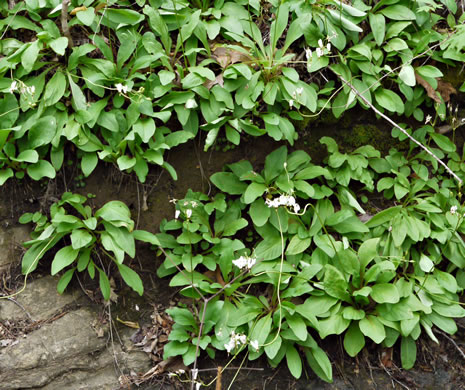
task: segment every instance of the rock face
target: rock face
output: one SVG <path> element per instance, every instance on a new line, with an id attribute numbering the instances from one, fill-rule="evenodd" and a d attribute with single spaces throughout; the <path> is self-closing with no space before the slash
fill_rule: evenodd
<path id="1" fill-rule="evenodd" d="M 81 305 L 87 301 L 79 291 L 61 296 L 56 293 L 56 278 L 46 277 L 29 284 L 24 292 L 17 296 L 17 304 L 9 300 L 0 300 L 0 323 L 5 324 L 13 324 L 19 321 L 26 321 L 33 331 L 24 335 L 0 350 L 0 389 L 4 390 L 39 388 L 50 390 L 61 389 L 84 389 L 88 390 L 120 389 L 119 377 L 130 372 L 143 373 L 150 369 L 150 359 L 144 352 L 132 351 L 128 333 L 115 334 L 113 343 L 109 333 L 109 326 L 105 325 L 106 319 L 99 316 L 97 310 Z"/>
<path id="2" fill-rule="evenodd" d="M 30 238 L 29 233 L 31 229 L 27 226 L 21 226 L 6 227 L 0 226 L 0 274 L 14 264 L 17 264 L 18 255 L 20 252 L 20 244 L 25 241 L 28 241 Z"/>

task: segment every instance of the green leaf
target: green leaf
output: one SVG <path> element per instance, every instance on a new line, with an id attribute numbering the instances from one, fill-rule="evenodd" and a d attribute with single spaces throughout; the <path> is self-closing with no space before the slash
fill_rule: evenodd
<path id="1" fill-rule="evenodd" d="M 350 297 L 348 291 L 348 284 L 340 270 L 329 264 L 325 264 L 324 286 L 325 292 L 332 297 L 340 299 L 344 301 L 350 302 Z"/>
<path id="2" fill-rule="evenodd" d="M 32 149 L 36 149 L 37 147 L 49 144 L 55 136 L 56 132 L 57 125 L 55 117 L 51 116 L 44 116 L 36 122 L 34 124 L 30 129 L 28 133 L 28 146 Z"/>
<path id="3" fill-rule="evenodd" d="M 249 335 L 249 339 L 258 341 L 259 346 L 263 345 L 268 337 L 270 333 L 272 323 L 271 314 L 268 314 L 260 319 L 255 325 L 252 330 L 252 331 Z"/>
<path id="4" fill-rule="evenodd" d="M 266 205 L 264 200 L 260 198 L 260 199 L 255 200 L 251 205 L 249 210 L 249 214 L 254 224 L 259 227 L 263 226 L 267 222 L 269 218 L 271 213 L 271 209 L 267 206 Z"/>
<path id="5" fill-rule="evenodd" d="M 140 23 L 145 17 L 137 11 L 127 9 L 109 8 L 105 7 L 99 12 L 103 12 L 105 18 L 106 18 L 111 22 L 117 25 L 125 24 L 128 25 L 136 25 Z"/>
<path id="6" fill-rule="evenodd" d="M 283 244 L 279 235 L 273 235 L 272 237 L 267 237 L 257 245 L 255 251 L 257 258 L 263 258 L 263 260 L 270 260 L 278 258 L 281 254 L 285 248 L 286 242 L 285 238 Z"/>
<path id="7" fill-rule="evenodd" d="M 63 294 L 64 291 L 68 285 L 71 280 L 75 270 L 77 269 L 75 268 L 71 268 L 73 269 L 70 269 L 62 275 L 62 276 L 57 284 L 57 291 L 59 294 Z"/>
<path id="8" fill-rule="evenodd" d="M 402 206 L 395 206 L 390 208 L 389 208 L 382 211 L 377 214 L 368 221 L 367 220 L 366 225 L 368 228 L 372 228 L 383 224 L 387 222 L 392 220 L 400 211 L 402 208 Z"/>
<path id="9" fill-rule="evenodd" d="M 399 73 L 399 78 L 407 85 L 413 87 L 416 85 L 416 82 L 414 70 L 412 66 L 408 64 L 404 64 L 402 67 L 401 71 Z"/>
<path id="10" fill-rule="evenodd" d="M 119 170 L 123 171 L 126 170 L 133 168 L 136 164 L 137 161 L 135 157 L 130 157 L 126 155 L 122 155 L 124 156 L 120 156 L 117 160 L 117 162 Z"/>
<path id="11" fill-rule="evenodd" d="M 419 263 L 420 269 L 424 272 L 428 273 L 432 271 L 434 268 L 434 264 L 432 260 L 427 256 L 425 254 L 421 254 L 420 260 Z"/>
<path id="12" fill-rule="evenodd" d="M 398 291 L 395 285 L 387 283 L 379 283 L 372 286 L 371 296 L 375 302 L 380 303 L 391 303 L 393 304 L 399 302 L 400 299 Z"/>
<path id="13" fill-rule="evenodd" d="M 163 359 L 166 359 L 170 357 L 175 356 L 181 355 L 182 356 L 188 351 L 189 347 L 189 343 L 185 342 L 174 341 L 170 341 L 170 342 L 164 345 L 163 352 Z"/>
<path id="14" fill-rule="evenodd" d="M 402 337 L 401 342 L 401 357 L 402 367 L 407 370 L 412 368 L 414 366 L 416 359 L 416 344 L 414 339 L 410 336 Z"/>
<path id="15" fill-rule="evenodd" d="M 11 158 L 12 161 L 23 162 L 33 163 L 37 163 L 39 159 L 39 154 L 34 150 L 25 150 L 19 154 L 16 158 Z"/>
<path id="16" fill-rule="evenodd" d="M 77 257 L 79 250 L 73 249 L 72 246 L 68 245 L 57 252 L 52 262 L 51 269 L 51 274 L 54 275 L 66 267 L 74 262 Z"/>
<path id="17" fill-rule="evenodd" d="M 151 118 L 141 118 L 134 124 L 133 128 L 135 133 L 139 135 L 144 143 L 148 143 L 149 141 L 155 133 L 155 123 L 153 119 Z"/>
<path id="18" fill-rule="evenodd" d="M 63 96 L 67 86 L 66 79 L 63 73 L 58 70 L 52 77 L 47 84 L 45 90 L 43 99 L 44 99 L 45 106 L 52 106 L 56 104 Z"/>
<path id="19" fill-rule="evenodd" d="M 56 53 L 61 56 L 64 56 L 66 49 L 68 46 L 68 38 L 66 37 L 59 37 L 59 38 L 52 40 L 49 44 L 52 49 Z"/>
<path id="20" fill-rule="evenodd" d="M 85 177 L 88 177 L 93 171 L 97 165 L 98 161 L 98 157 L 96 153 L 95 152 L 89 153 L 85 153 L 85 151 L 81 160 L 81 169 Z"/>
<path id="21" fill-rule="evenodd" d="M 126 284 L 129 286 L 141 296 L 143 295 L 143 284 L 141 279 L 137 273 L 135 271 L 123 264 L 119 264 L 117 263 L 118 268 L 121 275 Z"/>
<path id="22" fill-rule="evenodd" d="M 133 231 L 133 237 L 137 240 L 145 242 L 151 243 L 152 245 L 161 246 L 160 242 L 156 235 L 147 231 L 141 230 L 137 230 Z"/>
<path id="23" fill-rule="evenodd" d="M 451 153 L 456 151 L 456 146 L 447 136 L 434 132 L 433 132 L 429 134 L 431 137 L 438 146 L 440 148 L 444 151 L 448 153 Z"/>
<path id="24" fill-rule="evenodd" d="M 291 240 L 287 248 L 286 253 L 288 255 L 295 255 L 304 252 L 311 244 L 311 239 L 310 237 L 302 239 L 297 235 L 294 235 Z"/>
<path id="25" fill-rule="evenodd" d="M 287 147 L 283 146 L 267 155 L 265 161 L 265 165 L 264 174 L 266 182 L 269 183 L 274 179 L 280 175 L 284 170 L 284 164 L 287 159 Z"/>
<path id="26" fill-rule="evenodd" d="M 307 340 L 307 333 L 308 335 L 307 328 L 305 322 L 299 314 L 295 314 L 291 315 L 286 315 L 286 319 L 289 326 L 297 338 L 303 341 Z"/>
<path id="27" fill-rule="evenodd" d="M 385 331 L 384 326 L 374 315 L 368 315 L 360 321 L 359 324 L 361 332 L 366 336 L 372 339 L 375 343 L 379 344 L 385 339 L 386 335 Z"/>
<path id="28" fill-rule="evenodd" d="M 373 33 L 374 38 L 378 46 L 381 46 L 384 40 L 385 32 L 385 19 L 383 15 L 370 13 L 369 16 L 369 21 L 371 29 Z"/>
<path id="29" fill-rule="evenodd" d="M 56 172 L 52 165 L 47 161 L 41 159 L 38 163 L 31 165 L 30 164 L 27 168 L 27 172 L 28 174 L 32 179 L 37 181 L 44 177 L 47 177 L 52 179 L 56 177 Z"/>
<path id="30" fill-rule="evenodd" d="M 329 383 L 333 382 L 332 381 L 332 366 L 330 361 L 325 352 L 321 348 L 318 347 L 314 348 L 305 348 L 305 353 L 308 363 L 314 372 L 323 380 Z"/>
<path id="31" fill-rule="evenodd" d="M 71 92 L 73 97 L 73 101 L 75 106 L 77 110 L 86 110 L 87 108 L 87 104 L 86 99 L 80 87 L 73 81 L 72 76 L 69 72 L 68 75 L 69 84 L 71 88 Z"/>
<path id="32" fill-rule="evenodd" d="M 395 4 L 382 9 L 380 12 L 381 13 L 388 18 L 394 20 L 415 20 L 416 18 L 415 13 L 411 10 L 405 6 L 397 4 Z"/>
<path id="33" fill-rule="evenodd" d="M 121 227 L 126 227 L 130 232 L 134 228 L 134 223 L 131 219 L 131 214 L 129 209 L 123 202 L 119 201 L 109 201 L 103 206 L 95 213 L 95 217 L 100 218 L 106 221 L 111 222 L 114 226 Z"/>
<path id="34" fill-rule="evenodd" d="M 88 26 L 91 26 L 94 20 L 95 16 L 95 9 L 92 7 L 90 7 L 85 10 L 76 12 L 76 16 L 84 25 Z"/>
<path id="35" fill-rule="evenodd" d="M 421 76 L 427 78 L 439 78 L 444 76 L 444 74 L 437 68 L 431 65 L 423 65 L 425 66 L 420 66 L 415 68 L 415 71 Z"/>
<path id="36" fill-rule="evenodd" d="M 214 174 L 210 178 L 211 182 L 222 191 L 232 195 L 242 195 L 247 188 L 247 183 L 241 182 L 235 174 L 227 172 L 219 172 Z"/>
<path id="37" fill-rule="evenodd" d="M 253 202 L 259 197 L 263 195 L 263 193 L 268 189 L 265 185 L 260 183 L 252 182 L 247 188 L 245 191 L 244 196 L 244 200 L 245 204 L 249 204 Z"/>
<path id="38" fill-rule="evenodd" d="M 375 90 L 375 97 L 378 104 L 389 111 L 399 113 L 397 114 L 402 114 L 404 110 L 404 105 L 401 98 L 394 92 L 390 90 L 381 87 Z"/>
<path id="39" fill-rule="evenodd" d="M 349 356 L 354 357 L 362 350 L 365 345 L 365 338 L 363 334 L 360 330 L 358 325 L 356 322 L 352 322 L 350 326 L 344 336 L 344 342 L 343 340 L 344 348 L 349 355 Z"/>
<path id="40" fill-rule="evenodd" d="M 107 301 L 110 299 L 110 295 L 111 291 L 109 279 L 108 278 L 104 271 L 98 268 L 99 274 L 99 283 L 102 294 L 105 300 Z"/>
<path id="41" fill-rule="evenodd" d="M 40 41 L 38 40 L 33 41 L 35 42 L 30 43 L 28 47 L 23 53 L 21 57 L 21 62 L 26 72 L 30 72 L 32 70 L 37 59 L 40 51 L 40 45 L 39 47 Z"/>
<path id="42" fill-rule="evenodd" d="M 298 352 L 294 346 L 292 345 L 288 345 L 286 349 L 286 359 L 289 370 L 294 377 L 298 379 L 301 375 L 302 371 L 302 364 L 300 356 Z"/>
<path id="43" fill-rule="evenodd" d="M 91 242 L 93 237 L 92 236 L 89 232 L 83 229 L 74 229 L 71 234 L 71 236 L 72 248 L 77 250 L 86 246 Z"/>

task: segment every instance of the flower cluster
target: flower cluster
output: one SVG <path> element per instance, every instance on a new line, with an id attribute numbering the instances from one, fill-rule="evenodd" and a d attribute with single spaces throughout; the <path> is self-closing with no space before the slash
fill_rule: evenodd
<path id="1" fill-rule="evenodd" d="M 323 42 L 321 38 L 318 41 L 318 46 L 316 49 L 316 54 L 318 58 L 322 57 L 323 55 L 328 54 L 331 50 L 331 44 L 329 41 L 326 45 L 326 49 L 327 53 L 325 53 L 325 47 Z M 310 48 L 306 48 L 305 50 L 307 62 L 311 61 L 312 57 L 312 51 Z"/>
<path id="2" fill-rule="evenodd" d="M 300 211 L 300 207 L 296 200 L 293 196 L 287 195 L 281 195 L 280 197 L 273 199 L 266 199 L 265 203 L 268 207 L 273 208 L 277 208 L 281 206 L 291 207 L 293 208 L 295 213 L 297 213 Z"/>
<path id="3" fill-rule="evenodd" d="M 256 262 L 256 258 L 254 257 L 245 256 L 241 256 L 237 259 L 232 261 L 232 263 L 240 269 L 244 269 L 245 268 L 250 269 L 254 266 Z"/>
<path id="4" fill-rule="evenodd" d="M 292 95 L 292 99 L 290 100 L 289 101 L 289 107 L 292 108 L 295 100 L 299 101 L 299 98 L 302 94 L 304 90 L 303 87 L 299 87 L 294 91 Z"/>
<path id="5" fill-rule="evenodd" d="M 245 334 L 237 334 L 233 331 L 232 330 L 231 337 L 228 343 L 224 344 L 225 350 L 229 353 L 237 347 L 238 347 L 247 343 L 247 338 Z"/>
<path id="6" fill-rule="evenodd" d="M 456 207 L 455 205 L 450 208 L 450 213 L 453 215 L 456 213 L 458 208 L 457 209 L 457 205 Z"/>
<path id="7" fill-rule="evenodd" d="M 119 83 L 115 85 L 115 87 L 120 94 L 126 94 L 129 90 L 130 92 L 130 88 L 127 88 L 129 87 L 120 83 Z"/>

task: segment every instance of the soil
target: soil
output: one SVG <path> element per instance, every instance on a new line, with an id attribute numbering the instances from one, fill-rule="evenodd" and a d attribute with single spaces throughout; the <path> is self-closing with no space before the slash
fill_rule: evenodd
<path id="1" fill-rule="evenodd" d="M 168 200 L 182 198 L 189 188 L 208 193 L 214 191 L 208 180 L 210 175 L 220 170 L 226 164 L 247 158 L 258 171 L 263 167 L 265 156 L 281 144 L 266 137 L 242 139 L 240 147 L 228 150 L 225 143 L 219 142 L 219 150 L 203 152 L 203 140 L 198 138 L 194 141 L 181 146 L 166 155 L 166 159 L 174 166 L 178 174 L 178 180 L 174 183 L 167 172 L 153 168 L 144 184 L 139 183 L 134 175 L 123 174 L 116 168 L 110 165 L 100 165 L 90 177 L 84 180 L 85 186 L 77 188 L 79 168 L 67 165 L 53 181 L 35 182 L 25 179 L 21 181 L 9 180 L 0 190 L 0 214 L 2 227 L 17 226 L 19 216 L 26 212 L 44 211 L 66 191 L 96 195 L 89 203 L 97 208 L 110 200 L 119 199 L 130 207 L 138 228 L 156 233 L 162 219 L 174 217 L 174 208 Z M 294 380 L 284 363 L 276 369 L 271 369 L 265 359 L 243 363 L 238 359 L 235 363 L 236 369 L 225 370 L 222 375 L 222 387 L 214 383 L 208 388 L 225 389 L 293 389 L 297 390 L 316 389 L 465 389 L 465 321 L 458 321 L 459 332 L 451 337 L 438 332 L 439 346 L 424 336 L 419 340 L 417 362 L 413 370 L 408 371 L 400 369 L 400 354 L 398 346 L 388 349 L 370 343 L 357 358 L 353 359 L 344 353 L 341 337 L 329 337 L 320 344 L 333 362 L 334 384 L 327 384 L 317 379 L 308 367 L 299 381 Z M 390 137 L 390 128 L 364 110 L 340 120 L 338 124 L 309 123 L 301 132 L 300 139 L 293 148 L 306 150 L 315 162 L 321 162 L 325 155 L 325 148 L 317 140 L 322 136 L 332 136 L 347 149 L 355 148 L 368 142 L 385 152 L 393 145 L 398 146 L 398 141 Z M 142 298 L 123 286 L 115 273 L 115 289 L 120 298 L 116 307 L 112 311 L 115 323 L 117 316 L 131 318 L 136 304 L 138 308 L 138 315 L 143 314 L 140 323 L 150 327 L 152 322 L 153 307 L 169 307 L 176 295 L 176 290 L 168 287 L 168 279 L 159 280 L 155 273 L 160 261 L 148 245 L 141 245 L 138 249 L 136 258 L 131 265 L 143 278 L 146 292 Z M 216 367 L 226 365 L 227 356 L 219 352 L 215 360 L 204 357 L 199 360 L 200 376 L 205 384 L 216 375 Z M 11 292 L 23 282 L 20 276 L 20 259 L 0 276 L 0 291 Z M 143 382 L 141 388 L 152 389 L 190 388 L 175 380 L 169 380 L 164 373 Z M 97 284 L 83 276 L 80 284 L 74 280 L 68 288 L 92 290 L 94 299 L 100 299 Z M 32 278 L 37 278 L 50 273 L 50 259 L 44 258 Z"/>

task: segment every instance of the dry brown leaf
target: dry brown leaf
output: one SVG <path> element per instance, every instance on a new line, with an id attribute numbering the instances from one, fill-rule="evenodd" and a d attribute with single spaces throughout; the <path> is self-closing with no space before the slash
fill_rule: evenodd
<path id="1" fill-rule="evenodd" d="M 216 76 L 215 80 L 208 80 L 203 84 L 207 89 L 211 89 L 213 86 L 218 84 L 219 85 L 222 87 L 224 86 L 224 82 L 223 75 L 222 73 L 217 76 Z"/>
<path id="2" fill-rule="evenodd" d="M 138 329 L 140 328 L 139 324 L 137 322 L 127 321 L 122 320 L 117 316 L 116 320 L 126 326 L 131 328 Z"/>
<path id="3" fill-rule="evenodd" d="M 240 62 L 248 62 L 252 61 L 252 57 L 240 51 L 227 47 L 222 46 L 218 46 L 213 49 L 212 54 L 212 58 L 216 60 L 223 69 L 232 64 Z"/>
<path id="4" fill-rule="evenodd" d="M 432 99 L 438 103 L 441 103 L 441 99 L 438 97 L 436 92 L 432 86 L 424 79 L 418 74 L 415 71 L 415 78 L 417 82 L 418 83 L 425 88 L 426 91 L 428 96 Z"/>
<path id="5" fill-rule="evenodd" d="M 392 361 L 393 349 L 391 348 L 387 348 L 381 352 L 381 363 L 387 368 L 391 368 L 392 366 Z"/>
<path id="6" fill-rule="evenodd" d="M 450 95 L 453 94 L 457 94 L 457 90 L 453 87 L 451 83 L 443 81 L 444 80 L 436 79 L 438 80 L 438 84 L 437 91 L 439 92 L 443 99 L 446 103 L 450 101 Z"/>

